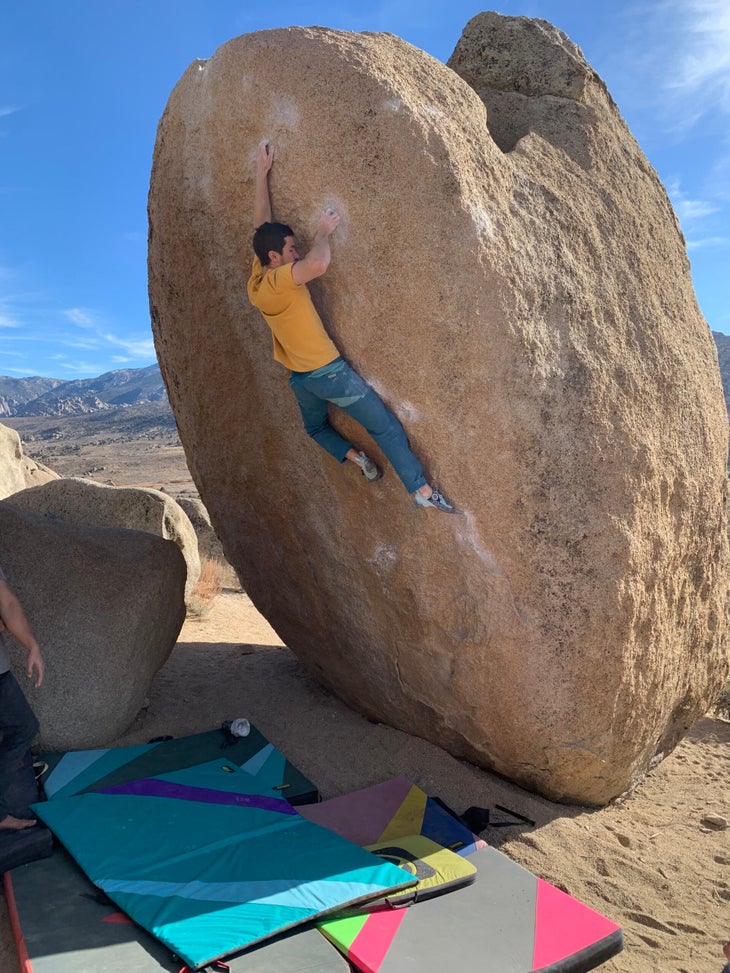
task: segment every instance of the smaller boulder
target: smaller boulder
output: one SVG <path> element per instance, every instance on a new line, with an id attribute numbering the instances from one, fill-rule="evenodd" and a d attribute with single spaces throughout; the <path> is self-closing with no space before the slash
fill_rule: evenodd
<path id="1" fill-rule="evenodd" d="M 4 425 L 0 425 L 0 500 L 24 489 L 40 485 L 54 479 L 60 479 L 59 474 L 42 464 L 24 455 L 21 440 L 18 433 L 13 429 Z"/>
<path id="2" fill-rule="evenodd" d="M 199 498 L 179 496 L 177 502 L 189 518 L 197 537 L 200 556 L 211 559 L 222 561 L 226 560 L 224 551 L 212 525 L 207 509 Z"/>
<path id="3" fill-rule="evenodd" d="M 187 601 L 200 575 L 200 565 L 197 537 L 188 516 L 174 499 L 161 491 L 149 489 L 111 486 L 80 478 L 60 478 L 12 495 L 8 501 L 19 508 L 78 525 L 112 527 L 148 532 L 175 542 L 182 552 L 187 566 L 185 596 Z"/>
<path id="4" fill-rule="evenodd" d="M 17 432 L 9 427 L 0 424 L 0 499 L 7 497 L 26 487 L 23 463 L 23 453 L 20 438 Z"/>
<path id="5" fill-rule="evenodd" d="M 32 459 L 24 454 L 22 462 L 23 475 L 26 489 L 41 485 L 50 481 L 60 479 L 60 475 L 45 465 Z"/>
<path id="6" fill-rule="evenodd" d="M 25 651 L 9 634 L 4 636 L 10 649 L 13 669 L 41 723 L 39 742 L 43 749 L 58 750 L 101 747 L 127 730 L 145 701 L 153 678 L 173 649 L 184 620 L 185 560 L 176 544 L 147 532 L 78 525 L 45 517 L 2 502 L 0 506 L 0 561 L 8 581 L 21 602 L 47 662 L 43 686 L 32 689 L 25 674 Z"/>
<path id="7" fill-rule="evenodd" d="M 198 497 L 178 496 L 177 501 L 190 519 L 196 534 L 201 562 L 201 574 L 203 573 L 205 560 L 214 562 L 219 566 L 221 583 L 223 587 L 235 590 L 240 590 L 240 581 L 235 570 L 226 557 L 222 544 L 214 529 L 207 509 Z"/>

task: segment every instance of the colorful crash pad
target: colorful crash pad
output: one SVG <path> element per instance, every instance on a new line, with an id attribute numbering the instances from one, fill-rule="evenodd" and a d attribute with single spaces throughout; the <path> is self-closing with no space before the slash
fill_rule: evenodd
<path id="1" fill-rule="evenodd" d="M 129 747 L 50 753 L 40 754 L 36 761 L 46 765 L 40 780 L 47 798 L 65 797 L 136 779 L 150 777 L 198 765 L 221 757 L 243 769 L 295 805 L 317 801 L 319 795 L 314 785 L 267 740 L 255 726 L 251 726 L 247 737 L 233 738 L 219 730 Z"/>
<path id="2" fill-rule="evenodd" d="M 299 812 L 309 820 L 329 828 L 351 841 L 364 847 L 409 835 L 423 835 L 439 845 L 463 856 L 487 845 L 462 823 L 422 790 L 404 778 L 398 777 L 321 803 L 299 808 Z"/>
<path id="3" fill-rule="evenodd" d="M 469 884 L 475 880 L 477 869 L 468 859 L 440 846 L 422 835 L 410 835 L 367 846 L 367 850 L 396 865 L 417 879 L 417 885 L 403 891 L 392 893 L 357 908 L 357 912 L 381 911 L 383 907 L 403 907 Z"/>
<path id="4" fill-rule="evenodd" d="M 443 894 L 472 883 L 478 870 L 468 859 L 438 845 L 421 835 L 404 837 L 367 848 L 418 878 L 418 884 L 410 889 L 390 894 L 376 901 L 346 912 L 344 916 L 321 922 L 318 926 L 323 935 L 345 953 L 351 961 L 358 951 L 352 947 L 354 942 L 383 942 L 395 927 L 392 915 L 395 910 L 401 911 L 436 895 Z"/>
<path id="5" fill-rule="evenodd" d="M 176 973 L 182 965 L 160 941 L 130 920 L 95 887 L 63 849 L 57 848 L 51 857 L 15 869 L 4 876 L 6 898 L 22 973 Z M 232 973 L 349 973 L 349 966 L 337 950 L 313 928 L 274 939 L 256 948 L 225 959 Z"/>
<path id="6" fill-rule="evenodd" d="M 219 760 L 165 774 L 119 783 L 34 805 L 34 811 L 55 833 L 96 886 L 102 889 L 124 912 L 194 968 L 332 912 L 414 884 L 414 879 L 402 870 L 303 818 L 272 789 L 228 761 Z"/>
<path id="7" fill-rule="evenodd" d="M 622 931 L 615 923 L 528 872 L 496 849 L 488 848 L 460 822 L 408 781 L 399 778 L 298 810 L 301 814 L 362 845 L 401 838 L 420 822 L 421 833 L 444 845 L 473 852 L 467 858 L 479 869 L 473 885 L 403 909 L 380 910 L 369 915 L 361 914 L 321 924 L 321 929 L 361 973 L 399 973 L 410 968 L 423 973 L 440 973 L 453 966 L 457 942 L 459 965 L 489 973 L 584 973 L 619 952 L 623 946 Z"/>
<path id="8" fill-rule="evenodd" d="M 395 909 L 369 915 L 363 923 L 359 917 L 322 924 L 321 929 L 355 968 L 363 973 L 399 973 L 411 969 L 424 973 L 441 973 L 457 964 L 461 968 L 493 973 L 586 973 L 622 950 L 622 933 L 618 925 L 522 868 L 494 848 L 482 848 L 469 858 L 478 868 L 477 880 L 473 884 L 400 910 Z"/>

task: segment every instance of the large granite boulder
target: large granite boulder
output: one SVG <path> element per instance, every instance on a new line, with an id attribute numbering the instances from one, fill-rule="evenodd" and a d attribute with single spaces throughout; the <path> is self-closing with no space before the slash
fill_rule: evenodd
<path id="1" fill-rule="evenodd" d="M 196 533 L 187 515 L 176 501 L 164 492 L 146 488 L 116 487 L 80 478 L 61 478 L 10 496 L 7 501 L 20 508 L 78 525 L 101 526 L 146 531 L 175 542 L 183 553 L 187 567 L 186 600 L 197 582 L 200 572 L 200 563 Z"/>
<path id="2" fill-rule="evenodd" d="M 41 723 L 39 742 L 44 749 L 91 748 L 104 745 L 127 729 L 142 706 L 152 680 L 173 649 L 185 616 L 184 598 L 185 562 L 177 545 L 146 532 L 76 525 L 26 512 L 5 502 L 0 503 L 0 563 L 14 592 L 18 595 L 46 660 L 46 674 L 40 689 L 27 688 L 27 695 Z M 17 680 L 26 688 L 25 652 L 7 633 Z"/>
<path id="3" fill-rule="evenodd" d="M 343 33 L 322 28 L 273 30 L 238 37 L 189 68 L 173 91 L 158 130 L 149 201 L 149 272 L 152 320 L 158 355 L 192 474 L 228 557 L 253 601 L 306 666 L 353 706 L 557 799 L 599 805 L 633 785 L 658 754 L 666 753 L 719 692 L 727 665 L 727 422 L 714 346 L 693 294 L 684 242 L 664 189 L 630 134 L 601 82 L 567 38 L 542 23 L 536 45 L 531 21 L 496 18 L 480 42 L 467 35 L 472 84 L 481 83 L 480 65 L 496 62 L 507 112 L 492 134 L 482 100 L 454 71 L 391 35 Z M 277 152 L 271 175 L 274 216 L 293 224 L 305 251 L 321 209 L 334 205 L 343 217 L 333 239 L 333 262 L 312 293 L 338 346 L 401 419 L 430 476 L 464 512 L 454 517 L 414 509 L 391 470 L 379 484 L 367 485 L 353 464 L 338 465 L 306 437 L 283 368 L 272 360 L 271 333 L 247 300 L 256 143 L 270 136 Z M 360 447 L 379 455 L 362 430 L 340 413 L 332 420 Z"/>

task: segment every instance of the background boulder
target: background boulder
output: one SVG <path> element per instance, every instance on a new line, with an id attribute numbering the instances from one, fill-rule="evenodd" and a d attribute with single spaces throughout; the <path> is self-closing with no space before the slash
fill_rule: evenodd
<path id="1" fill-rule="evenodd" d="M 224 560 L 225 556 L 222 547 L 213 527 L 207 510 L 199 498 L 178 496 L 177 502 L 188 517 L 196 534 L 200 556 L 216 560 Z"/>
<path id="2" fill-rule="evenodd" d="M 187 568 L 186 599 L 198 580 L 200 569 L 197 538 L 190 520 L 177 502 L 164 492 L 146 488 L 116 487 L 80 478 L 61 478 L 10 496 L 8 501 L 19 508 L 79 525 L 100 526 L 146 531 L 175 542 L 182 551 Z"/>
<path id="3" fill-rule="evenodd" d="M 24 460 L 20 438 L 17 432 L 9 427 L 0 424 L 0 500 L 26 487 Z"/>
<path id="4" fill-rule="evenodd" d="M 21 439 L 18 433 L 10 427 L 0 424 L 0 500 L 21 490 L 60 478 L 58 474 L 44 465 L 23 454 Z"/>
<path id="5" fill-rule="evenodd" d="M 476 86 L 486 63 L 503 86 L 493 96 L 507 105 L 502 121 L 454 71 L 393 36 L 295 28 L 242 35 L 189 67 L 170 97 L 157 134 L 150 193 L 149 275 L 152 319 L 158 356 L 192 475 L 228 558 L 255 604 L 304 663 L 353 707 L 558 799 L 599 805 L 634 784 L 658 754 L 666 753 L 718 694 L 727 666 L 727 421 L 714 345 L 694 298 L 683 238 L 665 192 L 600 81 L 570 40 L 545 23 L 500 17 L 472 27 L 451 62 Z M 371 487 L 351 464 L 338 465 L 305 436 L 284 369 L 272 360 L 270 331 L 247 300 L 256 143 L 270 136 L 277 154 L 271 176 L 274 216 L 293 225 L 305 252 L 321 209 L 333 205 L 341 214 L 329 271 L 311 290 L 337 346 L 399 416 L 430 477 L 464 512 L 459 518 L 415 510 L 392 471 Z M 332 421 L 360 447 L 381 458 L 361 429 L 338 413 Z"/>
<path id="6" fill-rule="evenodd" d="M 14 671 L 41 722 L 39 744 L 46 749 L 92 748 L 103 745 L 126 731 L 141 707 L 153 677 L 171 653 L 184 619 L 185 562 L 177 545 L 148 533 L 76 525 L 26 512 L 5 502 L 0 503 L 0 563 L 14 592 L 18 595 L 46 660 L 45 680 L 38 690 L 29 687 L 25 672 L 26 653 L 9 634 L 4 635 L 11 649 Z"/>

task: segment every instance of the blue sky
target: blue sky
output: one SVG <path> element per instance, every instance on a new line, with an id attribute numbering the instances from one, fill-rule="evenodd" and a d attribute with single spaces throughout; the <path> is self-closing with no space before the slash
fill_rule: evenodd
<path id="1" fill-rule="evenodd" d="M 221 44 L 240 33 L 280 26 L 318 24 L 343 29 L 393 32 L 445 62 L 469 19 L 483 9 L 547 19 L 568 34 L 603 78 L 633 132 L 667 188 L 685 231 L 699 303 L 712 329 L 730 334 L 730 2 L 723 0 L 509 0 L 491 5 L 463 0 L 374 0 L 368 4 L 353 0 L 266 3 L 251 0 L 18 0 L 1 4 L 0 23 L 0 374 L 16 377 L 38 375 L 67 379 L 90 377 L 112 369 L 145 366 L 155 361 L 149 322 L 146 277 L 146 199 L 156 126 L 170 92 L 191 60 L 210 57 Z"/>

